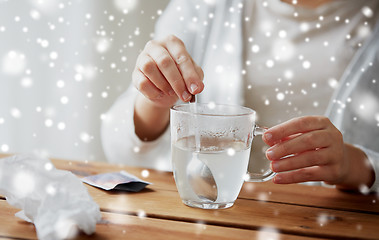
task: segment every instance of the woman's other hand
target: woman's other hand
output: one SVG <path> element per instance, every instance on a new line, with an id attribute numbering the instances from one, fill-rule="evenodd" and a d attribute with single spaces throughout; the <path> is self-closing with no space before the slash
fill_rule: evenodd
<path id="1" fill-rule="evenodd" d="M 263 139 L 270 147 L 266 152 L 266 156 L 271 162 L 271 167 L 273 171 L 277 173 L 273 181 L 280 184 L 297 183 L 311 181 L 323 181 L 329 184 L 337 185 L 338 188 L 355 189 L 359 189 L 363 186 L 370 187 L 373 183 L 375 178 L 373 169 L 369 163 L 366 154 L 361 150 L 349 144 L 344 143 L 341 132 L 332 124 L 328 118 L 321 116 L 306 116 L 293 119 L 273 127 L 265 132 Z"/>

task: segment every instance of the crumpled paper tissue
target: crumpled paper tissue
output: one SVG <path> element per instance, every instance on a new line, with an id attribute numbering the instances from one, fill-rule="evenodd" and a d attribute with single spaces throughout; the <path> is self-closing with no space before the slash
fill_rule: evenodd
<path id="1" fill-rule="evenodd" d="M 96 223 L 101 220 L 101 215 L 99 207 L 93 200 L 89 194 L 86 188 L 78 178 L 69 171 L 59 170 L 54 167 L 50 160 L 30 155 L 16 155 L 4 159 L 0 159 L 0 194 L 5 196 L 9 204 L 22 210 L 15 215 L 27 221 L 34 223 L 37 233 L 39 239 L 65 239 L 75 237 L 79 229 L 87 234 L 91 234 L 95 231 Z"/>

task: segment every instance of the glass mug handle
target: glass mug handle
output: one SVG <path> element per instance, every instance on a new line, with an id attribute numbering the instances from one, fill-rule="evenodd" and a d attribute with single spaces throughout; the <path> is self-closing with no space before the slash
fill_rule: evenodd
<path id="1" fill-rule="evenodd" d="M 264 182 L 269 180 L 273 178 L 276 174 L 277 173 L 273 172 L 270 168 L 261 174 L 255 173 L 251 173 L 247 172 L 245 179 L 246 182 Z M 266 132 L 267 128 L 263 128 L 256 125 L 254 126 L 253 135 L 254 137 L 256 136 L 260 136 L 264 134 Z M 253 137 L 253 139 L 254 142 L 254 138 Z M 267 161 L 269 161 L 268 159 Z"/>

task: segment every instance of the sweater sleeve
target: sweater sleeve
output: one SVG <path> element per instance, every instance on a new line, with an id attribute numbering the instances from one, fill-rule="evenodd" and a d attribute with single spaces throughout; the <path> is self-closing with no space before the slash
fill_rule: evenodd
<path id="1" fill-rule="evenodd" d="M 357 147 L 364 151 L 368 158 L 369 162 L 371 165 L 375 173 L 375 180 L 372 186 L 369 188 L 362 187 L 362 189 L 359 189 L 363 192 L 361 193 L 375 192 L 379 192 L 379 153 L 364 147 L 363 146 L 355 145 Z"/>
<path id="2" fill-rule="evenodd" d="M 130 166 L 138 166 L 169 171 L 171 170 L 170 153 L 170 133 L 169 128 L 157 139 L 153 141 L 143 141 L 135 134 L 134 119 L 134 103 L 139 92 L 131 85 L 126 92 L 119 97 L 102 119 L 101 135 L 104 152 L 108 161 L 112 163 L 129 165 Z"/>
<path id="3" fill-rule="evenodd" d="M 137 166 L 170 171 L 172 170 L 170 156 L 170 133 L 169 126 L 166 130 L 159 138 L 153 141 L 143 141 L 135 134 L 134 117 L 134 107 L 136 98 L 139 93 L 132 84 L 131 84 L 125 93 L 120 96 L 102 118 L 101 135 L 102 144 L 105 155 L 108 161 L 112 163 L 123 164 L 131 166 Z M 176 0 L 172 0 L 161 17 L 156 24 L 155 35 L 155 39 L 161 39 L 168 35 L 173 34 L 183 40 L 186 45 L 189 52 L 191 51 L 191 42 L 194 37 L 194 32 L 190 23 L 196 13 L 194 5 L 190 1 Z"/>

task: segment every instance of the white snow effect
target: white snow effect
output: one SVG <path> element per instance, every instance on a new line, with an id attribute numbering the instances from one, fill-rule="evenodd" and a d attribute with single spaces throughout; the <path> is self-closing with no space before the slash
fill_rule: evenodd
<path id="1" fill-rule="evenodd" d="M 214 5 L 215 4 L 217 0 L 203 0 L 206 4 L 210 5 Z"/>
<path id="2" fill-rule="evenodd" d="M 375 113 L 379 108 L 379 104 L 376 100 L 376 97 L 371 93 L 367 93 L 363 95 L 361 95 L 359 99 L 355 99 L 354 103 L 351 103 L 355 105 L 354 106 L 355 112 L 359 118 L 367 122 L 375 121 L 373 120 L 376 119 L 377 121 L 378 114 L 375 115 Z"/>
<path id="3" fill-rule="evenodd" d="M 277 100 L 282 101 L 286 98 L 285 97 L 284 93 L 280 92 L 276 95 Z"/>
<path id="4" fill-rule="evenodd" d="M 141 176 L 144 178 L 147 178 L 149 175 L 149 171 L 145 169 L 146 170 L 142 170 L 141 172 Z"/>
<path id="5" fill-rule="evenodd" d="M 65 82 L 62 80 L 58 80 L 56 84 L 58 88 L 63 88 L 65 86 Z"/>
<path id="6" fill-rule="evenodd" d="M 134 10 L 137 6 L 138 4 L 138 0 L 115 0 L 113 1 L 115 8 L 125 13 L 127 13 Z"/>
<path id="7" fill-rule="evenodd" d="M 328 83 L 330 87 L 335 89 L 335 87 L 336 89 L 338 85 L 338 81 L 336 79 L 332 78 L 331 77 L 328 81 Z"/>
<path id="8" fill-rule="evenodd" d="M 80 140 L 85 143 L 89 143 L 92 139 L 93 137 L 87 133 L 86 132 L 82 132 L 81 134 L 80 132 Z"/>
<path id="9" fill-rule="evenodd" d="M 292 70 L 286 70 L 284 73 L 284 77 L 287 79 L 292 79 L 294 76 L 294 74 Z"/>
<path id="10" fill-rule="evenodd" d="M 26 77 L 22 78 L 20 83 L 22 87 L 27 88 L 28 88 L 32 87 L 33 83 L 33 80 L 29 77 Z"/>
<path id="11" fill-rule="evenodd" d="M 60 122 L 57 124 L 57 128 L 62 131 L 63 130 L 66 128 L 66 124 L 64 122 Z"/>
<path id="12" fill-rule="evenodd" d="M 2 59 L 2 69 L 3 73 L 11 75 L 17 75 L 23 72 L 26 66 L 26 59 L 24 54 L 15 50 L 10 50 Z"/>
<path id="13" fill-rule="evenodd" d="M 2 144 L 0 148 L 1 151 L 5 153 L 9 151 L 9 145 L 6 144 Z"/>
<path id="14" fill-rule="evenodd" d="M 271 54 L 278 60 L 282 61 L 286 61 L 292 59 L 295 53 L 295 48 L 294 44 L 290 41 L 286 39 L 277 39 L 273 41 L 271 50 Z"/>
<path id="15" fill-rule="evenodd" d="M 237 151 L 233 148 L 228 148 L 227 150 L 227 154 L 230 156 L 234 156 L 236 152 Z"/>
<path id="16" fill-rule="evenodd" d="M 320 213 L 317 218 L 317 220 L 318 224 L 322 227 L 326 225 L 325 224 L 329 223 L 328 222 L 329 217 L 328 214 L 324 213 Z"/>
<path id="17" fill-rule="evenodd" d="M 370 7 L 366 6 L 365 5 L 362 9 L 362 12 L 365 17 L 369 18 L 373 17 L 373 11 Z"/>
<path id="18" fill-rule="evenodd" d="M 275 227 L 267 226 L 259 229 L 258 235 L 257 239 L 260 240 L 279 240 L 280 238 L 280 234 L 278 230 Z"/>
<path id="19" fill-rule="evenodd" d="M 266 61 L 266 67 L 271 68 L 273 67 L 275 63 L 274 62 L 274 61 L 270 59 Z"/>
<path id="20" fill-rule="evenodd" d="M 96 41 L 96 48 L 97 52 L 101 53 L 105 53 L 106 52 L 110 49 L 111 45 L 111 42 L 109 38 L 101 38 Z"/>
<path id="21" fill-rule="evenodd" d="M 67 96 L 63 96 L 62 98 L 61 96 L 60 102 L 65 105 L 69 102 L 69 100 Z"/>
<path id="22" fill-rule="evenodd" d="M 254 53 L 258 53 L 260 49 L 259 45 L 255 44 L 251 47 L 252 52 Z"/>
<path id="23" fill-rule="evenodd" d="M 50 128 L 51 127 L 53 126 L 53 121 L 50 119 L 46 119 L 44 123 L 46 127 Z"/>
<path id="24" fill-rule="evenodd" d="M 13 187 L 15 190 L 17 197 L 22 198 L 34 191 L 35 185 L 35 181 L 32 174 L 22 169 L 21 169 L 13 175 L 12 183 Z"/>
<path id="25" fill-rule="evenodd" d="M 4 123 L 5 122 L 4 118 L 0 118 L 0 125 Z"/>
<path id="26" fill-rule="evenodd" d="M 311 67 L 311 63 L 308 61 L 304 61 L 302 64 L 303 68 L 305 69 L 309 69 Z"/>
<path id="27" fill-rule="evenodd" d="M 62 218 L 55 224 L 54 229 L 57 239 L 74 239 L 79 233 L 79 231 L 77 227 L 77 223 L 76 222 L 66 218 Z"/>
<path id="28" fill-rule="evenodd" d="M 12 108 L 10 111 L 12 117 L 16 119 L 17 119 L 21 118 L 22 114 L 20 110 L 17 108 Z"/>
<path id="29" fill-rule="evenodd" d="M 146 212 L 144 210 L 140 209 L 137 211 L 137 214 L 140 219 L 141 218 L 145 218 L 146 216 Z"/>

